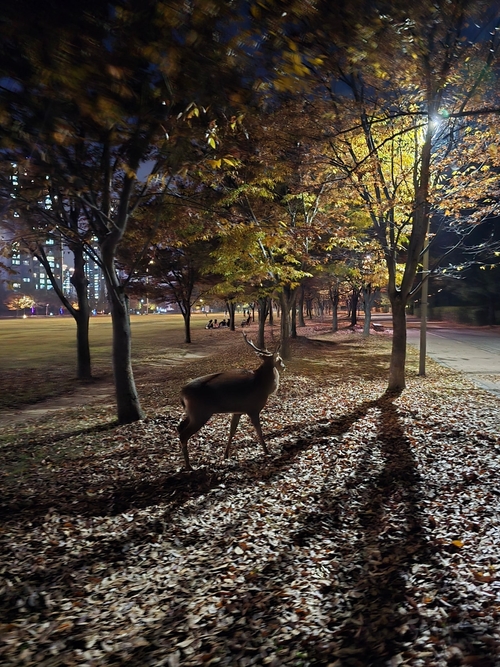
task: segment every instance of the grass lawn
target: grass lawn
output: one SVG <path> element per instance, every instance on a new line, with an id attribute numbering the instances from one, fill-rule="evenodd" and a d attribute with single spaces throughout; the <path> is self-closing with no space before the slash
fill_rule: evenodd
<path id="1" fill-rule="evenodd" d="M 243 418 L 235 437 L 231 460 L 221 460 L 230 423 L 227 415 L 217 415 L 188 443 L 194 472 L 184 471 L 176 427 L 182 416 L 178 390 L 187 379 L 232 367 L 254 368 L 259 363 L 238 332 L 204 329 L 204 318 L 196 319 L 192 346 L 187 346 L 171 316 L 133 319 L 134 365 L 138 389 L 147 419 L 117 427 L 109 363 L 109 320 L 92 320 L 94 353 L 100 381 L 83 388 L 72 384 L 69 404 L 62 405 L 61 386 L 56 383 L 54 400 L 16 413 L 0 411 L 0 518 L 0 664 L 5 667 L 52 666 L 119 667 L 282 666 L 303 667 L 443 667 L 465 665 L 496 667 L 500 664 L 500 447 L 497 398 L 477 389 L 461 375 L 429 361 L 427 378 L 417 377 L 418 353 L 409 347 L 408 388 L 398 397 L 385 396 L 391 339 L 385 332 L 366 339 L 345 331 L 334 335 L 315 322 L 300 332 L 277 393 L 262 412 L 263 431 L 271 454 L 264 456 L 248 421 Z M 9 341 L 9 362 L 21 386 L 35 385 L 31 395 L 41 397 L 48 367 L 31 348 L 40 344 L 48 359 L 56 360 L 61 373 L 72 374 L 71 326 L 56 320 L 27 328 L 22 321 L 0 330 Z M 29 363 L 13 361 L 26 345 Z M 9 391 L 2 375 L 2 392 Z"/>
<path id="2" fill-rule="evenodd" d="M 0 379 L 0 408 L 20 406 L 72 391 L 75 386 L 76 364 L 76 325 L 72 317 L 32 318 L 17 318 L 0 320 L 0 365 L 2 372 Z M 134 362 L 139 364 L 146 359 L 157 356 L 159 350 L 174 349 L 176 354 L 188 353 L 188 347 L 183 342 L 183 320 L 181 315 L 170 314 L 166 315 L 131 316 Z M 93 371 L 96 378 L 109 380 L 111 375 L 111 319 L 108 315 L 90 318 L 90 340 Z M 204 315 L 194 314 L 192 318 L 192 332 L 205 328 L 206 320 Z"/>
<path id="3" fill-rule="evenodd" d="M 75 356 L 76 326 L 72 317 L 39 317 L 0 319 L 0 363 L 4 369 L 10 369 L 45 367 L 55 364 L 66 367 L 70 373 L 76 365 Z M 183 340 L 182 315 L 168 314 L 167 315 L 131 316 L 131 324 L 133 335 L 133 352 L 136 359 L 143 355 L 148 347 L 161 346 L 166 336 L 170 345 L 174 340 L 181 344 Z M 108 364 L 111 351 L 111 318 L 107 316 L 99 316 L 90 318 L 90 340 L 92 357 L 99 366 Z M 192 319 L 192 327 L 194 331 L 205 326 L 206 320 L 204 315 L 193 314 Z"/>

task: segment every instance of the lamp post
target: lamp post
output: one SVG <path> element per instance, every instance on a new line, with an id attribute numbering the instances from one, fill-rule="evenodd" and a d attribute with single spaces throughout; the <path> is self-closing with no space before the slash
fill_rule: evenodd
<path id="1" fill-rule="evenodd" d="M 429 265 L 429 255 L 428 236 L 426 236 L 426 247 L 425 245 L 422 261 L 422 281 L 421 290 L 420 335 L 419 358 L 419 376 L 425 376 L 426 372 L 427 325 L 428 319 L 428 287 Z"/>

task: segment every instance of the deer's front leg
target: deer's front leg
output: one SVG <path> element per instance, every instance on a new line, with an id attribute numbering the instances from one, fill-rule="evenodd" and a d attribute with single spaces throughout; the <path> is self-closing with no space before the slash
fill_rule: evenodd
<path id="1" fill-rule="evenodd" d="M 227 445 L 225 451 L 224 455 L 224 459 L 229 458 L 230 448 L 231 443 L 241 417 L 241 414 L 233 414 L 231 421 L 229 437 Z"/>
<path id="2" fill-rule="evenodd" d="M 257 433 L 260 442 L 264 450 L 265 454 L 269 454 L 263 435 L 261 426 L 260 421 L 260 413 L 254 413 L 248 415 Z"/>

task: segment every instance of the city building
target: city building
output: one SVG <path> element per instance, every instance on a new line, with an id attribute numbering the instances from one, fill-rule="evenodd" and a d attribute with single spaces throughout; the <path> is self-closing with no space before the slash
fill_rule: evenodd
<path id="1" fill-rule="evenodd" d="M 3 266 L 0 265 L 0 313 L 5 316 L 19 310 L 20 297 L 29 297 L 23 304 L 31 300 L 29 310 L 32 315 L 54 315 L 60 313 L 62 305 L 44 268 L 38 259 L 21 247 L 14 241 L 9 241 L 9 232 L 3 229 L 0 233 L 0 241 L 8 250 L 2 261 Z M 72 254 L 69 249 L 53 238 L 47 238 L 43 247 L 55 278 L 66 297 L 73 303 L 76 299 L 76 293 L 71 282 L 71 277 L 74 271 Z M 95 313 L 108 310 L 108 304 L 103 273 L 98 264 L 93 259 L 88 258 L 85 269 L 88 281 L 88 292 L 90 308 Z M 26 307 L 21 306 L 22 310 L 26 312 Z"/>

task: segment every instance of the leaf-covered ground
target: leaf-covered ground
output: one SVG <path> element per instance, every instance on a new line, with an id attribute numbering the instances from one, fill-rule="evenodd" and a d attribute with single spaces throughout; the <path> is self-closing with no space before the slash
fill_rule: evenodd
<path id="1" fill-rule="evenodd" d="M 100 396 L 24 424 L 3 423 L 0 552 L 0 665 L 124 666 L 267 665 L 395 666 L 500 665 L 500 424 L 498 399 L 474 387 L 460 375 L 430 363 L 428 379 L 417 378 L 411 349 L 408 388 L 396 399 L 385 397 L 389 337 L 377 334 L 368 343 L 354 334 L 320 335 L 321 341 L 299 338 L 279 389 L 261 416 L 271 455 L 264 457 L 250 424 L 243 417 L 229 462 L 221 460 L 229 417 L 219 414 L 189 442 L 194 473 L 182 470 L 176 427 L 182 414 L 178 401 L 178 388 L 189 378 L 230 366 L 255 366 L 255 359 L 234 333 L 222 332 L 213 355 L 176 365 L 144 364 L 138 371 L 138 385 L 149 417 L 140 423 L 115 427 L 113 406 Z"/>

